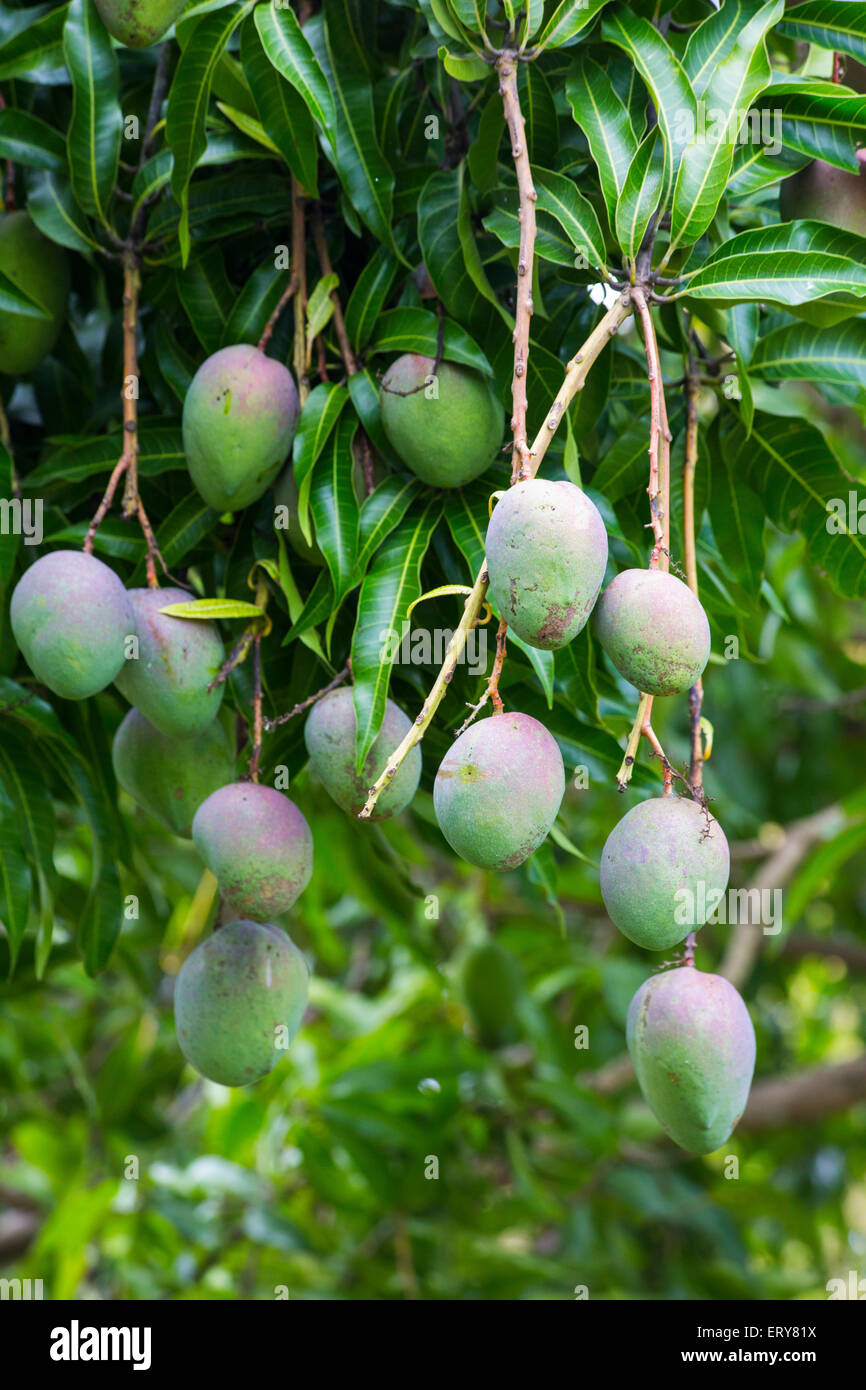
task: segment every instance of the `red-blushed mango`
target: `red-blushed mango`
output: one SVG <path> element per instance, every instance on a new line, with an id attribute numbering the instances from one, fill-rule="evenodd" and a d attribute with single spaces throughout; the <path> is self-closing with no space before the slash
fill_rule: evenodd
<path id="1" fill-rule="evenodd" d="M 290 799 L 274 788 L 247 781 L 222 787 L 206 799 L 196 812 L 192 827 L 193 841 L 204 862 L 217 879 L 221 894 L 230 911 L 263 923 L 285 912 L 292 906 L 311 879 L 313 860 L 313 838 L 306 819 Z"/>
<path id="2" fill-rule="evenodd" d="M 222 683 L 209 692 L 207 686 L 219 672 L 225 658 L 225 649 L 216 624 L 211 621 L 181 619 L 159 611 L 169 605 L 190 601 L 190 595 L 180 589 L 145 589 L 129 590 L 138 637 L 138 656 L 127 658 L 115 682 L 118 689 L 162 733 L 175 738 L 199 733 L 215 718 L 223 697 L 224 687 Z"/>
<path id="3" fill-rule="evenodd" d="M 564 646 L 582 630 L 595 604 L 604 578 L 608 552 L 607 534 L 600 513 L 584 492 L 570 482 L 534 479 L 515 484 L 497 501 L 487 529 L 486 548 L 490 598 L 513 632 L 533 647 L 550 650 Z"/>
<path id="4" fill-rule="evenodd" d="M 545 839 L 558 813 L 565 790 L 564 764 L 557 743 L 540 722 L 522 713 L 504 713 L 476 722 L 458 737 L 441 762 L 434 783 L 434 810 L 442 833 L 456 853 L 476 867 L 503 870 L 522 864 Z"/>
<path id="5" fill-rule="evenodd" d="M 222 512 L 243 509 L 261 497 L 277 475 L 290 450 L 297 426 L 300 402 L 291 372 L 281 363 L 249 345 L 235 345 L 221 349 L 205 360 L 191 382 L 184 403 L 182 421 L 185 454 L 192 481 L 205 502 Z"/>
<path id="6" fill-rule="evenodd" d="M 861 236 L 866 236 L 866 177 L 862 169 L 859 173 L 843 170 L 820 160 L 815 160 L 804 168 L 783 181 L 780 190 L 780 216 L 782 220 L 814 219 Z"/>
<path id="7" fill-rule="evenodd" d="M 523 989 L 523 976 L 516 958 L 498 942 L 491 939 L 470 949 L 462 963 L 461 982 L 463 996 L 481 1041 L 486 1045 L 496 1046 L 513 1039 L 517 1033 L 516 1009 Z"/>
<path id="8" fill-rule="evenodd" d="M 755 1034 L 747 1008 L 737 990 L 724 977 L 699 971 L 692 965 L 684 965 L 650 978 L 636 992 L 629 1009 L 627 1024 L 628 1046 L 644 1098 L 667 1133 L 680 1147 L 693 1154 L 713 1153 L 729 1138 L 746 1105 L 755 1064 Z"/>
<path id="9" fill-rule="evenodd" d="M 135 708 L 129 710 L 117 730 L 112 745 L 113 766 L 118 783 L 148 814 L 178 835 L 190 837 L 193 817 L 200 804 L 217 789 L 234 781 L 234 762 L 228 738 L 219 721 L 213 721 L 198 734 L 172 739 L 159 731 Z"/>
<path id="10" fill-rule="evenodd" d="M 350 815 L 357 816 L 366 801 L 369 790 L 385 768 L 388 756 L 401 742 L 412 726 L 410 719 L 394 702 L 388 699 L 380 732 L 365 760 L 361 774 L 356 772 L 355 749 L 357 724 L 351 689 L 337 689 L 316 702 L 307 719 L 304 735 L 312 769 L 334 801 Z M 379 798 L 370 820 L 382 820 L 402 811 L 414 797 L 421 776 L 422 758 L 420 748 L 414 747 Z"/>
<path id="11" fill-rule="evenodd" d="M 612 829 L 602 852 L 600 868 L 601 893 L 610 918 L 623 934 L 636 944 L 650 950 L 666 950 L 703 925 L 727 887 L 729 872 L 729 847 L 719 823 L 694 800 L 671 795 L 651 798 L 631 808 Z"/>
<path id="12" fill-rule="evenodd" d="M 20 650 L 35 676 L 57 695 L 69 699 L 84 699 L 104 689 L 115 679 L 123 664 L 127 637 L 136 632 L 134 612 L 128 594 L 117 575 L 99 559 L 79 551 L 60 550 L 44 555 L 24 573 L 13 592 L 10 613 L 12 630 Z"/>
<path id="13" fill-rule="evenodd" d="M 309 989 L 309 969 L 302 954 L 287 935 L 275 925 L 236 919 L 217 929 L 194 950 L 181 967 L 175 986 L 174 1007 L 177 1038 L 186 1059 L 205 1077 L 225 1086 L 236 1087 L 251 1085 L 273 1070 L 297 1034 L 307 1005 Z"/>
<path id="14" fill-rule="evenodd" d="M 109 33 L 122 44 L 131 48 L 139 49 L 151 46 L 159 40 L 182 13 L 188 0 L 95 0 L 96 7 Z"/>
<path id="15" fill-rule="evenodd" d="M 47 313 L 47 317 L 32 317 L 0 309 L 0 373 L 13 376 L 30 373 L 53 348 L 65 319 L 69 290 L 69 271 L 67 257 L 62 248 L 41 234 L 26 211 L 0 214 L 0 272 Z"/>
<path id="16" fill-rule="evenodd" d="M 494 459 L 503 442 L 504 411 L 488 380 L 473 369 L 443 360 L 433 378 L 435 360 L 419 354 L 407 354 L 394 361 L 383 378 L 380 399 L 382 423 L 389 442 L 407 467 L 422 481 L 437 488 L 458 488 L 484 472 Z"/>
<path id="17" fill-rule="evenodd" d="M 596 631 L 602 646 L 619 672 L 641 692 L 661 696 L 683 692 L 693 686 L 703 672 L 709 658 L 711 642 L 708 620 L 701 604 L 688 586 L 675 576 L 658 570 L 627 569 L 619 573 L 603 592 L 595 609 Z"/>

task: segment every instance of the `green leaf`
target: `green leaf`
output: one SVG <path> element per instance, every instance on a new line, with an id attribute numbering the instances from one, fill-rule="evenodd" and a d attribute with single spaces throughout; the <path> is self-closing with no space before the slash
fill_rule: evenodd
<path id="1" fill-rule="evenodd" d="M 793 324 L 776 329 L 759 342 L 751 363 L 752 370 L 771 380 L 791 379 L 818 382 L 829 382 L 866 388 L 866 321 L 858 318 L 828 329 L 819 329 L 807 324 Z"/>
<path id="2" fill-rule="evenodd" d="M 64 29 L 63 47 L 73 86 L 73 109 L 67 136 L 67 150 L 72 191 L 81 209 L 108 227 L 107 209 L 116 182 L 123 123 L 120 105 L 118 66 L 111 40 L 92 0 L 71 0 Z"/>
<path id="3" fill-rule="evenodd" d="M 566 83 L 566 93 L 575 121 L 585 135 L 598 172 L 610 220 L 613 226 L 617 206 L 630 167 L 638 147 L 638 140 L 627 109 L 604 70 L 591 59 L 585 58 L 572 64 Z"/>
<path id="4" fill-rule="evenodd" d="M 550 16 L 536 43 L 536 49 L 564 47 L 574 42 L 579 33 L 591 22 L 607 0 L 561 0 Z"/>
<path id="5" fill-rule="evenodd" d="M 466 82 L 473 82 L 487 79 L 492 74 L 492 66 L 482 59 L 474 56 L 452 55 L 444 46 L 439 48 L 439 56 L 442 61 L 447 73 L 457 81 Z"/>
<path id="6" fill-rule="evenodd" d="M 257 5 L 254 12 L 254 21 L 265 52 L 275 68 L 293 87 L 303 99 L 311 115 L 323 132 L 332 133 L 336 123 L 335 102 L 326 77 L 293 11 L 287 6 L 276 6 L 273 0 Z"/>
<path id="7" fill-rule="evenodd" d="M 53 885 L 56 877 L 53 862 L 55 831 L 55 816 L 51 799 L 25 744 L 7 740 L 0 741 L 0 780 L 13 806 L 22 846 L 36 874 L 40 908 L 39 935 L 37 946 L 37 974 L 41 975 L 50 952 L 53 929 Z"/>
<path id="8" fill-rule="evenodd" d="M 241 343 L 257 344 L 271 315 L 276 308 L 288 283 L 288 271 L 275 268 L 273 255 L 270 255 L 253 271 L 231 309 L 225 324 L 222 340 L 223 346 Z"/>
<path id="9" fill-rule="evenodd" d="M 357 559 L 359 527 L 359 510 L 353 482 L 354 458 L 351 445 L 357 429 L 357 420 L 350 416 L 340 420 L 323 455 L 314 468 L 310 500 L 310 504 L 316 531 L 316 540 L 326 560 L 334 588 L 334 602 L 337 607 L 351 587 Z"/>
<path id="10" fill-rule="evenodd" d="M 860 172 L 856 149 L 866 133 L 866 96 L 851 93 L 831 82 L 777 81 L 766 92 L 763 102 L 768 108 L 763 114 L 764 123 L 788 148 L 823 160 L 845 170 Z"/>
<path id="11" fill-rule="evenodd" d="M 23 318 L 46 319 L 50 317 L 49 312 L 5 274 L 0 271 L 0 309 Z"/>
<path id="12" fill-rule="evenodd" d="M 28 210 L 39 230 L 51 240 L 71 249 L 87 254 L 92 250 L 99 250 L 99 244 L 92 236 L 86 219 L 73 198 L 71 188 L 66 181 L 50 173 L 38 175 L 31 185 L 28 200 Z"/>
<path id="13" fill-rule="evenodd" d="M 473 185 L 480 196 L 487 197 L 498 184 L 498 156 L 505 124 L 501 98 L 495 92 L 485 104 L 479 122 L 476 136 L 467 154 L 467 160 Z"/>
<path id="14" fill-rule="evenodd" d="M 591 485 L 593 490 L 603 493 L 611 503 L 615 503 L 625 496 L 634 495 L 642 485 L 646 486 L 648 471 L 648 450 L 649 430 L 647 420 L 639 420 L 618 434 L 604 454 L 592 477 Z"/>
<path id="15" fill-rule="evenodd" d="M 396 277 L 398 266 L 394 257 L 386 247 L 379 246 L 357 279 L 345 309 L 345 325 L 352 346 L 359 352 L 365 348 L 374 332 Z"/>
<path id="16" fill-rule="evenodd" d="M 0 46 L 0 82 L 14 78 L 39 84 L 41 73 L 62 67 L 64 63 L 63 32 L 69 6 L 60 4 L 49 11 L 35 11 L 33 21 L 15 32 Z"/>
<path id="17" fill-rule="evenodd" d="M 17 811 L 5 792 L 0 798 L 0 920 L 8 940 L 10 963 L 9 974 L 11 978 L 28 922 L 32 890 L 32 876 L 21 842 Z"/>
<path id="18" fill-rule="evenodd" d="M 318 280 L 310 295 L 306 309 L 307 332 L 307 345 L 309 350 L 317 335 L 323 331 L 332 317 L 334 311 L 333 292 L 339 285 L 339 276 L 332 273 Z"/>
<path id="19" fill-rule="evenodd" d="M 690 279 L 687 288 L 688 295 L 696 299 L 747 300 L 770 300 L 787 305 L 795 306 L 830 296 L 855 308 L 866 294 L 866 240 L 815 221 L 796 221 L 740 233 L 723 244 Z"/>
<path id="20" fill-rule="evenodd" d="M 499 318 L 499 312 L 478 289 L 468 268 L 458 226 L 463 190 L 463 181 L 461 169 L 435 172 L 423 187 L 418 202 L 418 236 L 422 255 L 433 285 L 449 314 L 468 329 L 477 338 L 484 338 L 489 333 L 494 314 Z"/>
<path id="21" fill-rule="evenodd" d="M 11 160 L 15 163 L 54 173 L 66 173 L 66 147 L 63 138 L 46 122 L 27 112 L 8 107 L 0 111 L 0 157 Z"/>
<path id="22" fill-rule="evenodd" d="M 742 476 L 735 473 L 733 460 L 728 448 L 712 447 L 715 431 L 711 431 L 712 473 L 712 496 L 710 515 L 714 534 L 726 569 L 736 581 L 752 592 L 759 591 L 764 567 L 764 530 L 765 512 L 762 500 Z"/>
<path id="23" fill-rule="evenodd" d="M 308 544 L 312 544 L 313 537 L 308 518 L 312 471 L 326 444 L 349 397 L 346 388 L 336 383 L 321 383 L 314 388 L 303 407 L 293 445 L 293 470 L 299 493 L 298 520 Z"/>
<path id="24" fill-rule="evenodd" d="M 229 39 L 237 26 L 253 7 L 255 0 L 242 0 L 242 3 L 208 13 L 197 19 L 188 34 L 170 89 L 166 117 L 165 137 L 173 155 L 171 187 L 181 209 L 178 231 L 183 265 L 188 260 L 190 245 L 188 195 L 191 176 L 207 146 L 206 125 L 208 105 L 215 71 Z"/>
<path id="25" fill-rule="evenodd" d="M 176 279 L 178 295 L 195 334 L 207 354 L 215 352 L 221 346 L 226 325 L 228 308 L 235 295 L 227 276 L 221 250 L 215 247 L 196 254 L 184 269 L 177 272 Z"/>
<path id="26" fill-rule="evenodd" d="M 590 266 L 601 268 L 605 266 L 605 254 L 604 239 L 594 208 L 578 191 L 573 181 L 566 176 L 546 169 L 533 169 L 533 177 L 537 194 L 537 207 L 555 217 L 571 240 L 576 251 Z"/>
<path id="27" fill-rule="evenodd" d="M 171 604 L 159 609 L 160 613 L 181 619 L 195 620 L 244 619 L 260 618 L 265 616 L 264 610 L 258 605 L 245 601 L 231 599 L 205 598 Z"/>
<path id="28" fill-rule="evenodd" d="M 636 258 L 652 217 L 659 207 L 664 193 L 664 146 L 657 126 L 649 132 L 638 147 L 628 171 L 617 206 L 615 220 L 616 238 L 621 249 L 632 261 Z"/>
<path id="29" fill-rule="evenodd" d="M 313 198 L 318 196 L 316 124 L 304 98 L 271 62 L 263 46 L 254 18 L 263 11 L 261 7 L 244 23 L 241 39 L 241 59 L 264 130 L 302 186 Z"/>
<path id="30" fill-rule="evenodd" d="M 531 163 L 545 167 L 557 164 L 560 154 L 560 141 L 558 116 L 553 91 L 539 65 L 534 63 L 521 63 L 518 68 L 518 94 L 525 125 L 524 130 Z"/>
<path id="31" fill-rule="evenodd" d="M 840 868 L 866 845 L 866 819 L 852 825 L 848 825 L 811 851 L 786 890 L 784 907 L 786 922 L 789 926 L 798 921 L 805 909 L 813 899 L 826 892 L 827 885 L 837 880 Z"/>
<path id="32" fill-rule="evenodd" d="M 362 584 L 352 644 L 353 693 L 357 723 L 356 764 L 360 768 L 379 733 L 384 715 L 392 664 L 387 658 L 388 646 L 384 636 L 389 632 L 400 632 L 410 605 L 422 593 L 421 564 L 441 514 L 442 504 L 439 499 L 431 498 L 414 505 L 377 554 Z"/>
<path id="33" fill-rule="evenodd" d="M 193 492 L 179 502 L 157 529 L 157 543 L 169 571 L 213 529 L 219 518 L 219 512 L 206 505 L 199 495 Z M 131 586 L 141 585 L 144 578 L 144 567 L 140 563 L 133 576 Z"/>
<path id="34" fill-rule="evenodd" d="M 866 62 L 866 12 L 861 4 L 851 4 L 849 0 L 806 0 L 794 10 L 790 10 L 778 26 L 778 34 L 824 48 L 849 54 L 862 62 Z"/>
<path id="35" fill-rule="evenodd" d="M 51 450 L 46 458 L 26 478 L 27 492 L 36 492 L 56 482 L 72 485 L 103 472 L 110 472 L 122 453 L 123 439 L 121 432 L 92 438 L 80 437 Z M 180 428 L 141 423 L 139 434 L 139 471 L 142 476 L 155 476 L 166 471 L 187 467 Z"/>
<path id="36" fill-rule="evenodd" d="M 366 571 L 368 563 L 379 547 L 401 521 L 409 507 L 422 490 L 420 480 L 404 476 L 388 476 L 365 498 L 360 510 L 359 529 L 359 545 L 356 577 L 360 580 Z"/>
<path id="37" fill-rule="evenodd" d="M 418 353 L 436 359 L 439 334 L 439 319 L 433 312 L 419 308 L 404 307 L 386 311 L 380 314 L 372 341 L 368 347 L 368 354 L 383 353 Z M 450 319 L 444 319 L 442 337 L 444 358 L 470 367 L 487 375 L 492 375 L 492 369 L 485 355 L 468 333 Z"/>

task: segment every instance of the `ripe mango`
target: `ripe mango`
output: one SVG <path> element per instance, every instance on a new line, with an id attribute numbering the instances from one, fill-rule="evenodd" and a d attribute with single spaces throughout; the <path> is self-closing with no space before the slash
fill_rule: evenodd
<path id="1" fill-rule="evenodd" d="M 26 211 L 0 214 L 0 271 L 30 298 L 48 312 L 49 318 L 35 318 L 0 309 L 0 373 L 12 376 L 30 373 L 53 348 L 65 319 L 69 292 L 69 267 L 64 249 L 41 234 Z"/>
<path id="2" fill-rule="evenodd" d="M 405 354 L 389 367 L 381 383 L 380 406 L 383 427 L 389 442 L 408 468 L 425 483 L 438 488 L 460 487 L 486 470 L 503 443 L 504 411 L 488 380 L 468 367 L 445 361 L 441 362 L 432 383 L 424 385 L 434 372 L 435 360 L 419 354 Z"/>
<path id="3" fill-rule="evenodd" d="M 93 556 L 79 551 L 59 550 L 42 556 L 23 574 L 12 595 L 10 617 L 14 637 L 33 674 L 54 693 L 66 699 L 84 699 L 106 688 L 116 677 L 123 664 L 126 637 L 136 632 L 136 621 L 128 593 L 113 570 Z"/>
<path id="4" fill-rule="evenodd" d="M 191 479 L 205 502 L 222 512 L 241 510 L 258 499 L 275 479 L 291 448 L 298 422 L 299 400 L 294 381 L 286 366 L 249 345 L 242 344 L 223 348 L 206 359 L 193 378 L 185 398 L 182 419 L 184 447 Z"/>
<path id="5" fill-rule="evenodd" d="M 313 706 L 307 719 L 304 735 L 312 769 L 322 782 L 332 799 L 350 815 L 357 816 L 367 798 L 368 791 L 384 769 L 388 756 L 400 743 L 412 726 L 410 719 L 393 701 L 387 699 L 382 728 L 369 753 L 359 775 L 355 770 L 356 717 L 351 689 L 344 688 L 328 693 Z M 382 820 L 400 812 L 412 801 L 420 779 L 422 763 L 421 748 L 414 747 L 379 798 L 370 820 Z"/>
<path id="6" fill-rule="evenodd" d="M 730 861 L 728 843 L 720 825 L 692 799 L 673 796 L 651 798 L 633 807 L 613 828 L 603 849 L 600 867 L 600 884 L 605 905 L 612 922 L 634 943 L 650 950 L 665 950 L 684 940 L 690 932 L 701 927 L 727 887 Z"/>
<path id="7" fill-rule="evenodd" d="M 192 826 L 193 841 L 202 859 L 218 880 L 221 895 L 231 911 L 262 923 L 289 910 L 309 882 L 313 863 L 313 839 L 306 819 L 290 799 L 274 788 L 250 782 L 239 782 L 222 787 L 207 798 L 196 811 Z"/>
<path id="8" fill-rule="evenodd" d="M 218 673 L 225 659 L 224 646 L 215 622 L 182 619 L 161 613 L 161 609 L 171 604 L 190 601 L 190 594 L 176 588 L 158 589 L 143 588 L 129 591 L 139 641 L 138 656 L 126 660 L 115 682 L 118 689 L 162 733 L 173 738 L 198 734 L 214 720 L 223 698 L 223 683 L 208 692 L 207 685 Z"/>
<path id="9" fill-rule="evenodd" d="M 217 789 L 234 781 L 234 762 L 228 738 L 220 723 L 215 720 L 197 734 L 172 739 L 159 731 L 135 708 L 128 710 L 115 735 L 112 748 L 113 766 L 118 783 L 147 813 L 178 835 L 190 838 L 193 817 L 199 805 Z"/>
<path id="10" fill-rule="evenodd" d="M 309 971 L 305 958 L 287 935 L 276 926 L 237 919 L 222 926 L 200 944 L 185 961 L 175 983 L 174 1012 L 179 1045 L 188 1061 L 204 1076 L 225 1086 L 238 1087 L 252 1084 L 268 1074 L 281 1059 L 299 1029 L 309 996 Z"/>
<path id="11" fill-rule="evenodd" d="M 564 764 L 557 743 L 540 722 L 523 713 L 502 713 L 475 723 L 459 736 L 441 762 L 434 784 L 434 809 L 440 829 L 453 850 L 464 859 L 480 868 L 507 869 L 523 863 L 545 839 L 559 811 L 565 788 Z"/>
<path id="12" fill-rule="evenodd" d="M 756 1047 L 754 1031 L 747 1008 L 737 990 L 724 977 L 699 971 L 692 965 L 684 965 L 648 979 L 637 991 L 628 1010 L 627 1043 L 644 1098 L 667 1133 L 680 1147 L 693 1154 L 713 1153 L 727 1140 L 745 1109 L 754 1070 Z"/>
<path id="13" fill-rule="evenodd" d="M 496 503 L 487 529 L 486 556 L 489 575 L 489 593 L 498 611 L 518 637 L 537 648 L 552 650 L 567 644 L 583 628 L 597 600 L 606 567 L 608 551 L 607 533 L 599 512 L 583 491 L 569 482 L 532 479 L 514 485 Z"/>
<path id="14" fill-rule="evenodd" d="M 709 658 L 711 641 L 708 620 L 700 602 L 688 586 L 675 576 L 658 570 L 629 569 L 619 573 L 603 592 L 595 609 L 596 631 L 602 646 L 619 672 L 641 692 L 661 696 L 679 693 L 693 686 L 704 670 Z"/>
<path id="15" fill-rule="evenodd" d="M 138 49 L 150 46 L 157 42 L 182 13 L 188 0 L 95 0 L 96 7 L 109 33 L 123 45 Z"/>

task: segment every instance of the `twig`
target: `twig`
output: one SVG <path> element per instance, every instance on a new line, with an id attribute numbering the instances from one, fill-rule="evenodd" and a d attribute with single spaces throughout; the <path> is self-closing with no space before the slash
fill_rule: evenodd
<path id="1" fill-rule="evenodd" d="M 294 336 L 293 359 L 301 408 L 305 403 L 310 393 L 310 385 L 306 362 L 306 328 L 305 324 L 307 304 L 306 235 L 304 196 L 302 188 L 293 174 L 291 181 L 292 199 L 292 242 L 291 259 L 297 279 L 294 301 Z"/>
<path id="2" fill-rule="evenodd" d="M 262 685 L 261 662 L 261 629 L 255 635 L 253 642 L 253 730 L 252 753 L 248 764 L 250 778 L 254 783 L 258 783 L 262 744 Z"/>
<path id="3" fill-rule="evenodd" d="M 518 92 L 516 54 L 505 50 L 496 62 L 505 119 L 510 137 L 519 193 L 520 241 L 518 253 L 512 389 L 512 427 L 514 444 L 512 458 L 512 482 L 531 476 L 527 428 L 527 374 L 531 317 L 533 312 L 532 289 L 536 227 L 536 207 L 537 195 L 534 187 L 525 132 L 525 122 L 521 111 Z"/>
<path id="4" fill-rule="evenodd" d="M 645 737 L 661 763 L 663 775 L 663 795 L 672 795 L 672 783 L 674 771 L 651 724 L 651 715 L 654 696 L 641 693 L 635 720 L 628 739 L 623 761 L 617 773 L 618 791 L 624 792 L 631 779 L 641 737 Z"/>
<path id="5" fill-rule="evenodd" d="M 501 619 L 496 637 L 496 654 L 492 671 L 487 684 L 480 700 L 472 706 L 468 717 L 457 731 L 456 737 L 463 733 L 471 724 L 489 699 L 493 702 L 494 714 L 502 714 L 504 706 L 499 691 L 498 685 L 506 654 L 507 623 Z"/>
<path id="6" fill-rule="evenodd" d="M 654 544 L 649 564 L 650 569 L 668 570 L 670 551 L 670 490 L 669 469 L 671 433 L 667 416 L 661 365 L 654 323 L 643 289 L 636 287 L 631 292 L 642 326 L 651 396 L 650 441 L 649 447 L 650 477 L 647 490 L 649 499 Z"/>
<path id="7" fill-rule="evenodd" d="M 328 684 L 311 696 L 295 705 L 291 710 L 273 719 L 266 719 L 263 726 L 266 732 L 270 732 L 289 721 L 309 708 L 324 696 L 340 686 L 351 676 L 351 665 L 348 660 L 346 665 Z"/>
<path id="8" fill-rule="evenodd" d="M 225 682 L 232 671 L 245 660 L 255 638 L 258 626 L 258 620 L 254 620 L 244 631 L 217 674 L 206 688 L 208 693 L 221 684 Z"/>
<path id="9" fill-rule="evenodd" d="M 684 562 L 687 582 L 695 597 L 699 595 L 696 554 L 695 478 L 698 455 L 698 411 L 697 406 L 699 385 L 694 356 L 690 351 L 685 386 L 686 427 L 683 472 L 683 530 Z M 702 729 L 703 690 L 702 677 L 698 678 L 689 691 L 690 752 L 689 781 L 694 794 L 701 795 L 704 753 Z"/>
<path id="10" fill-rule="evenodd" d="M 329 295 L 333 306 L 333 322 L 348 377 L 355 375 L 358 370 L 358 365 L 349 340 L 338 292 L 335 288 Z M 320 207 L 316 205 L 312 209 L 311 219 L 313 238 L 323 277 L 333 274 L 333 267 L 329 256 Z"/>
<path id="11" fill-rule="evenodd" d="M 299 282 L 298 267 L 293 264 L 289 281 L 278 302 L 268 319 L 257 345 L 259 351 L 264 352 L 272 336 L 283 309 L 288 302 L 297 291 Z"/>

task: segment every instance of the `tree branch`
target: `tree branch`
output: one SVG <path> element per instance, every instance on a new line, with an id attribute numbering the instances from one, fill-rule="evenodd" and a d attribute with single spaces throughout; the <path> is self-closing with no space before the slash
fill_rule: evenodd
<path id="1" fill-rule="evenodd" d="M 512 483 L 531 475 L 527 429 L 527 374 L 530 345 L 530 327 L 533 310 L 532 291 L 536 229 L 536 207 L 537 195 L 534 187 L 525 132 L 525 124 L 520 105 L 517 80 L 518 66 L 516 54 L 505 50 L 497 60 L 496 69 L 500 79 L 499 92 L 502 98 L 504 115 L 510 138 L 519 194 L 520 243 L 518 253 L 512 388 L 513 428 Z"/>

